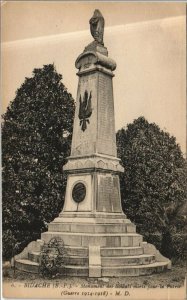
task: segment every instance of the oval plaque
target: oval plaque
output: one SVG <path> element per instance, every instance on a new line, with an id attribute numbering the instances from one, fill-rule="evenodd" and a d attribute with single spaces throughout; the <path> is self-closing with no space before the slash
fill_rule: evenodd
<path id="1" fill-rule="evenodd" d="M 81 202 L 85 199 L 86 193 L 86 188 L 84 184 L 80 182 L 76 184 L 73 189 L 72 194 L 73 199 L 76 203 L 80 203 Z"/>

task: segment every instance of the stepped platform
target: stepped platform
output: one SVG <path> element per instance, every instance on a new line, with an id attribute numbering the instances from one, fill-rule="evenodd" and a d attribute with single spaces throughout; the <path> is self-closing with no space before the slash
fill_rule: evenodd
<path id="1" fill-rule="evenodd" d="M 66 253 L 64 259 L 64 265 L 61 274 L 69 276 L 102 277 L 134 276 L 147 275 L 163 271 L 171 267 L 170 261 L 159 253 L 154 246 L 143 241 L 142 236 L 136 232 L 136 226 L 123 216 L 120 218 L 118 214 L 118 218 L 109 219 L 109 215 L 104 218 L 90 218 L 90 223 L 87 217 L 79 219 L 77 224 L 77 218 L 64 217 L 63 221 L 58 218 L 49 224 L 49 230 L 41 234 L 41 239 L 30 243 L 23 251 L 23 252 L 15 257 L 15 265 L 17 269 L 27 272 L 34 273 L 39 273 L 41 258 L 41 251 L 44 244 L 49 242 L 53 237 L 60 237 L 64 242 Z"/>

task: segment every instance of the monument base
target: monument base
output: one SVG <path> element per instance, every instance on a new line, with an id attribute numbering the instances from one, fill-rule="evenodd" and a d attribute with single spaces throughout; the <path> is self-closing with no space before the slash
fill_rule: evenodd
<path id="1" fill-rule="evenodd" d="M 142 235 L 136 233 L 136 226 L 128 220 L 123 213 L 111 214 L 98 213 L 89 215 L 85 213 L 62 213 L 59 217 L 49 224 L 49 228 L 47 232 L 42 233 L 41 239 L 31 243 L 25 248 L 21 254 L 15 256 L 15 267 L 20 270 L 33 273 L 39 273 L 40 255 L 43 244 L 48 242 L 55 237 L 60 237 L 64 242 L 66 250 L 66 256 L 64 261 L 65 267 L 62 271 L 62 275 L 73 276 L 98 277 L 109 277 L 132 276 L 148 275 L 153 273 L 160 272 L 171 267 L 170 260 L 162 256 L 154 246 L 143 241 Z"/>

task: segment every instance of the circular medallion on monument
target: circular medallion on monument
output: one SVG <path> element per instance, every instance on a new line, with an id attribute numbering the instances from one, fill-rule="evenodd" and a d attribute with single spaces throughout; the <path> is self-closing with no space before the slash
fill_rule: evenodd
<path id="1" fill-rule="evenodd" d="M 78 182 L 73 188 L 72 193 L 72 197 L 74 201 L 78 203 L 82 202 L 85 198 L 86 194 L 86 187 L 82 182 Z"/>

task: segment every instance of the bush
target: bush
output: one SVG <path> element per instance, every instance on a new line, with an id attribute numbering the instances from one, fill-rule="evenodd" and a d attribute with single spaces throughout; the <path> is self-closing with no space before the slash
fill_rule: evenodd
<path id="1" fill-rule="evenodd" d="M 2 239 L 2 252 L 3 260 L 9 260 L 14 256 L 18 254 L 23 251 L 23 250 L 30 242 L 39 238 L 40 236 L 41 235 L 36 232 L 25 231 L 21 231 L 15 230 L 14 233 L 9 229 L 7 230 L 3 230 Z"/>
<path id="2" fill-rule="evenodd" d="M 173 245 L 172 238 L 175 233 L 181 233 L 184 229 L 185 224 L 181 216 L 185 208 L 187 191 L 187 165 L 181 150 L 174 137 L 160 129 L 155 123 L 149 123 L 144 117 L 140 117 L 133 122 L 117 132 L 116 140 L 117 140 L 118 155 L 126 171 L 120 175 L 122 206 L 127 217 L 136 224 L 137 228 L 142 235 L 146 237 L 146 240 L 151 242 L 161 250 L 161 253 L 169 258 L 181 256 L 179 248 L 181 245 L 178 239 L 178 246 Z M 162 235 L 161 239 L 153 234 L 157 232 Z"/>
<path id="3" fill-rule="evenodd" d="M 175 262 L 181 259 L 186 259 L 185 256 L 185 251 L 187 248 L 187 235 L 184 233 L 177 233 L 172 236 L 172 242 L 174 253 L 174 258 L 173 262 Z"/>
<path id="4" fill-rule="evenodd" d="M 144 233 L 143 236 L 144 240 L 149 243 L 153 244 L 157 249 L 158 250 L 160 251 L 161 249 L 162 239 L 162 235 L 159 233 L 154 233 L 150 234 L 148 233 Z"/>
<path id="5" fill-rule="evenodd" d="M 13 234 L 11 230 L 5 230 L 4 232 L 3 230 L 2 241 L 3 239 L 2 248 L 2 252 L 3 260 L 7 260 L 12 257 L 14 247 L 16 243 L 16 239 Z"/>
<path id="6" fill-rule="evenodd" d="M 167 249 L 166 246 L 163 250 L 163 244 L 165 245 L 166 243 L 165 241 L 164 244 L 162 239 L 163 237 L 161 233 L 151 233 L 153 234 L 146 233 L 142 233 L 145 241 L 154 245 L 161 253 L 163 255 L 169 258 L 172 258 L 172 262 L 174 263 L 182 259 L 185 259 L 185 249 L 187 249 L 187 237 L 185 233 L 183 232 L 179 233 L 176 233 L 170 234 L 170 243 L 168 240 Z"/>

